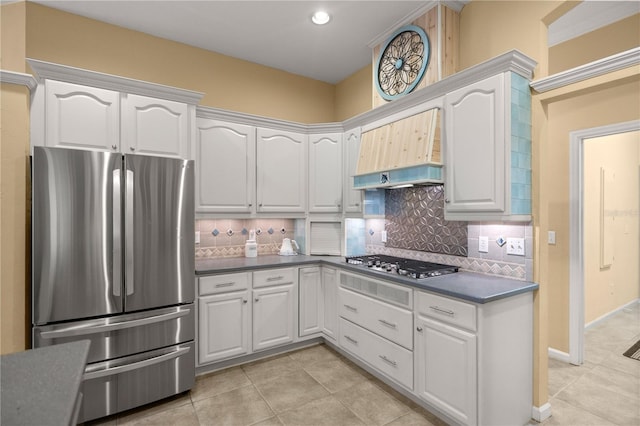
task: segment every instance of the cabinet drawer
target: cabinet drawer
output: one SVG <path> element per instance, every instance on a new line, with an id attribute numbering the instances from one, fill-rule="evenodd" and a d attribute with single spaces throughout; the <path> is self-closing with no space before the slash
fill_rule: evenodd
<path id="1" fill-rule="evenodd" d="M 200 277 L 199 280 L 199 295 L 204 295 L 221 293 L 240 290 L 249 288 L 251 279 L 250 273 L 236 273 L 234 274 L 229 274 Z"/>
<path id="2" fill-rule="evenodd" d="M 413 317 L 412 312 L 342 288 L 339 288 L 339 315 L 408 349 L 413 350 Z"/>
<path id="3" fill-rule="evenodd" d="M 341 347 L 346 350 L 357 356 L 380 372 L 409 389 L 413 389 L 413 352 L 403 348 L 340 317 L 339 343 Z"/>
<path id="4" fill-rule="evenodd" d="M 420 313 L 445 323 L 447 323 L 473 331 L 476 331 L 476 307 L 471 304 L 445 297 L 429 293 L 417 292 L 417 297 L 416 310 Z"/>
<path id="5" fill-rule="evenodd" d="M 287 283 L 295 283 L 294 268 L 283 268 L 281 269 L 273 269 L 253 272 L 253 288 L 284 284 Z"/>

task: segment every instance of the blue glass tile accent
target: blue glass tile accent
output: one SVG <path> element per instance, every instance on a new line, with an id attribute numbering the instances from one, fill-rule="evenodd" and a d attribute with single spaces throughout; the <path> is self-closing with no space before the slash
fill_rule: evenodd
<path id="1" fill-rule="evenodd" d="M 273 228 L 270 227 L 267 232 L 271 235 L 271 234 L 275 233 L 274 232 Z"/>
<path id="2" fill-rule="evenodd" d="M 381 189 L 370 189 L 365 191 L 364 198 L 364 215 L 385 215 L 385 190 Z"/>
<path id="3" fill-rule="evenodd" d="M 529 82 L 526 78 L 511 72 L 511 86 L 512 90 L 511 99 L 511 171 L 511 214 L 531 214 L 531 166 L 532 162 L 531 151 L 531 100 Z"/>
<path id="4" fill-rule="evenodd" d="M 218 231 L 220 230 L 215 229 L 212 231 L 212 235 L 217 236 L 218 236 L 220 232 Z"/>
<path id="5" fill-rule="evenodd" d="M 243 228 L 241 232 L 242 235 L 246 235 L 248 234 L 248 230 L 245 228 Z"/>
<path id="6" fill-rule="evenodd" d="M 346 239 L 346 252 L 348 256 L 360 255 L 366 253 L 366 242 L 365 219 L 345 219 Z"/>
<path id="7" fill-rule="evenodd" d="M 369 231 L 368 231 L 371 236 L 373 236 L 375 232 L 374 231 L 373 229 L 369 229 Z"/>
<path id="8" fill-rule="evenodd" d="M 399 169 L 393 169 L 388 172 L 388 181 L 383 184 L 389 186 L 399 185 L 405 183 L 409 183 L 413 181 L 430 181 L 436 183 L 442 183 L 442 167 L 438 165 L 420 165 Z M 382 185 L 380 172 L 363 175 L 354 176 L 354 188 L 362 188 L 378 187 Z"/>

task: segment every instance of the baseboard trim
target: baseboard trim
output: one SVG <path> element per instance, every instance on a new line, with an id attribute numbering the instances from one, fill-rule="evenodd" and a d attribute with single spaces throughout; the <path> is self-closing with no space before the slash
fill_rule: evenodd
<path id="1" fill-rule="evenodd" d="M 548 402 L 546 403 L 540 407 L 533 406 L 532 409 L 532 417 L 535 421 L 539 422 L 543 422 L 551 416 L 551 404 Z"/>
<path id="2" fill-rule="evenodd" d="M 586 324 L 585 325 L 585 330 L 590 328 L 606 320 L 612 316 L 627 308 L 628 308 L 637 303 L 640 303 L 640 299 L 635 299 L 604 315 Z"/>
<path id="3" fill-rule="evenodd" d="M 548 350 L 548 357 L 554 359 L 568 363 L 570 363 L 570 356 L 568 353 L 560 351 L 556 349 L 549 347 Z"/>

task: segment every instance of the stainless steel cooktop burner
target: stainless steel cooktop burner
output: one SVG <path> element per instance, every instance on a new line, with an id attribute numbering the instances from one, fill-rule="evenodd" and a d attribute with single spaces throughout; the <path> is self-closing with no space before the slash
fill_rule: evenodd
<path id="1" fill-rule="evenodd" d="M 353 265 L 361 265 L 376 271 L 392 273 L 417 279 L 423 279 L 457 272 L 459 268 L 454 266 L 416 260 L 384 255 L 366 255 L 364 256 L 350 256 L 346 257 L 346 262 Z"/>

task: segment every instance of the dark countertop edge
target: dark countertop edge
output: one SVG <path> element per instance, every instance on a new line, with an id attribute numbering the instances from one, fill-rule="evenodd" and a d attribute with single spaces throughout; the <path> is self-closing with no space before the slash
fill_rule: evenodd
<path id="1" fill-rule="evenodd" d="M 2 356 L 3 372 L 2 387 L 11 384 L 12 388 L 9 396 L 3 392 L 2 411 L 2 418 L 1 423 L 14 424 L 71 424 L 77 408 L 77 397 L 82 381 L 90 347 L 90 340 L 80 340 L 71 342 L 27 350 Z M 57 372 L 50 372 L 48 378 L 52 375 L 65 374 L 57 383 L 51 383 L 43 378 L 25 377 L 31 374 L 39 374 L 55 365 Z M 46 417 L 47 405 L 56 404 L 56 412 L 61 413 L 59 418 Z M 66 385 L 71 392 L 55 392 L 56 387 Z M 42 383 L 46 384 L 35 389 L 29 385 Z M 24 404 L 30 408 L 26 411 L 21 409 Z M 18 389 L 14 386 L 25 386 Z M 65 398 L 73 394 L 73 398 Z M 10 406 L 15 403 L 17 407 Z M 9 371 L 5 370 L 9 366 Z"/>
<path id="2" fill-rule="evenodd" d="M 197 260 L 196 265 L 205 263 L 218 264 L 215 269 L 196 269 L 196 277 L 201 276 L 220 274 L 305 265 L 326 265 L 339 268 L 343 270 L 356 273 L 396 284 L 404 285 L 421 290 L 428 291 L 480 304 L 484 304 L 505 298 L 528 292 L 532 292 L 540 288 L 537 283 L 512 279 L 507 277 L 481 274 L 473 272 L 462 271 L 452 275 L 433 278 L 418 282 L 412 279 L 366 269 L 345 263 L 343 256 L 281 256 L 273 255 L 254 258 L 228 258 Z M 493 281 L 505 284 L 505 288 L 498 289 L 481 296 L 474 296 L 472 291 L 458 290 L 458 291 L 435 285 L 453 278 L 459 274 L 468 280 Z"/>

